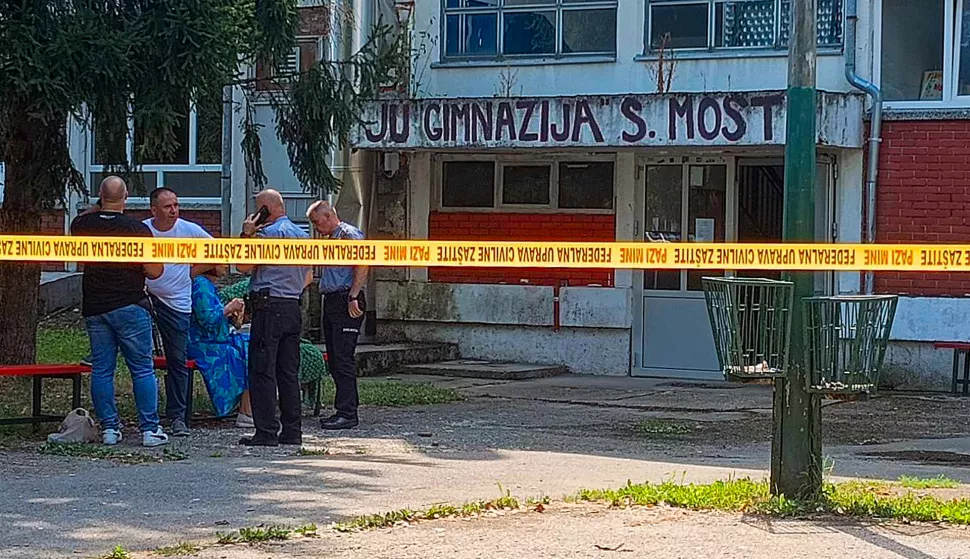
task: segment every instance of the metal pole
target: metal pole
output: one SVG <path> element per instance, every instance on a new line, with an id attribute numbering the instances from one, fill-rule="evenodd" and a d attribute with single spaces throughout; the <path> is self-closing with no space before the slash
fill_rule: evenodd
<path id="1" fill-rule="evenodd" d="M 817 139 L 816 114 L 816 0 L 793 0 L 792 5 L 792 29 L 789 56 L 789 79 L 787 93 L 787 135 L 785 155 L 785 183 L 784 242 L 815 242 L 816 143 Z M 776 383 L 771 483 L 773 493 L 794 497 L 814 497 L 821 492 L 820 398 L 806 391 L 807 372 L 805 368 L 804 323 L 802 299 L 814 295 L 814 274 L 810 272 L 786 273 L 786 277 L 794 283 L 795 302 L 793 312 L 790 361 L 788 377 Z"/>

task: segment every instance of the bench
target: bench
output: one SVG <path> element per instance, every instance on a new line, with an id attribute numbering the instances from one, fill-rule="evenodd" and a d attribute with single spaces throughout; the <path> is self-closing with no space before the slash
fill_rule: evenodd
<path id="1" fill-rule="evenodd" d="M 186 364 L 189 374 L 189 384 L 190 388 L 186 403 L 186 415 L 185 419 L 186 425 L 189 425 L 193 412 L 193 407 L 195 374 L 197 370 L 197 366 L 195 360 L 187 360 Z M 153 355 L 153 368 L 157 371 L 167 372 L 168 367 L 166 357 L 159 355 Z"/>
<path id="2" fill-rule="evenodd" d="M 23 424 L 35 424 L 45 422 L 59 422 L 64 419 L 64 415 L 59 416 L 42 413 L 41 407 L 43 378 L 68 379 L 72 380 L 72 410 L 81 407 L 81 375 L 91 373 L 91 367 L 84 365 L 49 365 L 37 364 L 32 365 L 0 366 L 0 377 L 30 377 L 32 381 L 32 405 L 31 416 L 18 418 L 0 418 L 0 425 Z"/>
<path id="3" fill-rule="evenodd" d="M 970 396 L 970 357 L 970 343 L 948 342 L 938 342 L 933 344 L 935 349 L 953 349 L 953 355 L 952 374 L 951 387 L 951 393 L 957 395 Z M 961 368 L 960 361 L 962 355 L 963 360 L 963 364 Z"/>

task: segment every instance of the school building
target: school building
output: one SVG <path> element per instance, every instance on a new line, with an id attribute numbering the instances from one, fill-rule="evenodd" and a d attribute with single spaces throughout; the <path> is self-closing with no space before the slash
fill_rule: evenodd
<path id="1" fill-rule="evenodd" d="M 301 8 L 301 37 L 291 63 L 300 67 L 366 41 L 366 30 L 381 16 L 404 22 L 414 50 L 408 89 L 371 102 L 349 148 L 334 151 L 332 162 L 345 187 L 335 200 L 342 217 L 362 227 L 370 238 L 406 239 L 691 242 L 777 241 L 781 239 L 790 0 L 378 0 L 355 3 L 359 17 L 336 20 L 323 4 Z M 970 242 L 970 62 L 970 29 L 962 26 L 970 11 L 963 0 L 818 0 L 818 170 L 815 238 L 821 242 Z M 562 364 L 576 373 L 720 379 L 698 272 L 666 271 L 449 268 L 387 269 L 373 273 L 370 333 L 382 341 L 435 341 L 455 343 L 464 358 Z M 170 186 L 180 193 L 186 218 L 200 221 L 214 232 L 234 233 L 252 206 L 253 187 L 247 178 L 239 141 L 241 120 L 249 109 L 262 124 L 263 163 L 269 184 L 285 192 L 291 214 L 299 218 L 312 199 L 290 173 L 285 149 L 275 138 L 270 102 L 235 91 L 224 102 L 189 108 L 183 127 L 184 147 L 173 160 L 144 162 L 144 184 Z M 970 341 L 970 278 L 954 274 L 899 274 L 817 273 L 816 292 L 835 294 L 875 291 L 902 295 L 884 380 L 893 387 L 949 389 L 950 353 L 932 348 L 936 341 Z M 72 122 L 72 151 L 77 166 L 95 186 L 105 167 L 96 132 Z M 73 196 L 67 208 L 44 221 L 47 232 L 63 232 L 85 196 Z M 876 165 L 869 164 L 871 130 L 878 130 Z M 139 135 L 134 129 L 123 147 L 130 154 Z M 135 210 L 147 208 L 146 200 L 133 200 Z"/>

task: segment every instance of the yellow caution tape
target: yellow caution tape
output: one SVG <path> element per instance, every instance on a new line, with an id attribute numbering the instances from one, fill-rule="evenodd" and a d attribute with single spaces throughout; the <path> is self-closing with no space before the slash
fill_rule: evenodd
<path id="1" fill-rule="evenodd" d="M 760 244 L 735 243 L 527 242 L 427 241 L 251 239 L 192 239 L 40 236 L 0 236 L 0 261 L 186 263 L 397 266 L 402 267 L 499 267 L 653 269 L 776 270 L 889 271 L 970 271 L 970 245 Z"/>

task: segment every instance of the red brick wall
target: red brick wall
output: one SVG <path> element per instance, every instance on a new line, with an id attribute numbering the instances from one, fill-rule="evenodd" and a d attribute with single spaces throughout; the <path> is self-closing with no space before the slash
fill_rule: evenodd
<path id="1" fill-rule="evenodd" d="M 615 240 L 615 215 L 590 214 L 465 213 L 431 212 L 429 224 L 429 238 L 436 240 L 521 241 L 535 240 L 548 241 L 585 241 L 598 242 Z M 498 283 L 519 284 L 526 279 L 530 285 L 558 285 L 561 280 L 567 281 L 569 286 L 582 286 L 593 284 L 613 286 L 613 269 L 561 269 L 547 268 L 541 269 L 521 268 L 430 268 L 429 280 L 439 282 L 468 283 Z"/>
<path id="2" fill-rule="evenodd" d="M 40 231 L 42 235 L 63 235 L 65 224 L 65 212 L 61 210 L 46 212 L 42 215 L 41 227 Z M 49 262 L 41 263 L 41 269 L 44 271 L 65 271 L 65 263 Z"/>
<path id="3" fill-rule="evenodd" d="M 878 241 L 886 243 L 970 243 L 970 120 L 957 121 L 889 121 L 884 123 L 877 194 L 876 228 Z M 965 296 L 970 294 L 970 276 L 963 274 L 935 273 L 881 273 L 876 275 L 876 288 L 882 292 L 929 296 Z"/>

